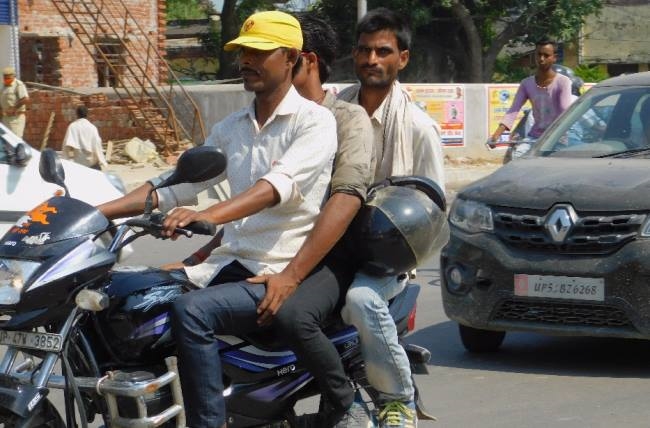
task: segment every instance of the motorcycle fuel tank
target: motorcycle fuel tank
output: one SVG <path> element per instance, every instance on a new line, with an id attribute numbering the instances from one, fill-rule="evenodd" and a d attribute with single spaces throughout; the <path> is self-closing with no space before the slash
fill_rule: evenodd
<path id="1" fill-rule="evenodd" d="M 110 282 L 102 289 L 110 298 L 109 308 L 97 314 L 102 333 L 113 354 L 125 362 L 136 362 L 159 361 L 162 356 L 167 356 L 174 345 L 171 336 L 169 311 L 172 300 L 192 287 L 191 283 L 181 275 L 176 275 L 172 272 L 148 267 L 121 267 L 111 273 Z"/>

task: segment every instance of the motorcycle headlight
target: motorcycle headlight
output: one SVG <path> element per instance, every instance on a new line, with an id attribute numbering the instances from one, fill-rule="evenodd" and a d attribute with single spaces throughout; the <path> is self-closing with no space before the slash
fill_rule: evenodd
<path id="1" fill-rule="evenodd" d="M 492 213 L 491 209 L 486 205 L 478 202 L 457 198 L 452 207 L 449 218 L 451 224 L 469 233 L 489 232 L 494 230 Z"/>
<path id="2" fill-rule="evenodd" d="M 40 263 L 22 260 L 4 259 L 0 259 L 0 305 L 11 305 L 20 302 L 21 290 L 25 284 L 40 265 Z"/>

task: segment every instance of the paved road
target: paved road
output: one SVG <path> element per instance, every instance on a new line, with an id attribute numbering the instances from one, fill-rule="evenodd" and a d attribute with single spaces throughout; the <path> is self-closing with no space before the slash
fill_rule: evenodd
<path id="1" fill-rule="evenodd" d="M 438 422 L 420 422 L 419 427 L 458 428 L 472 427 L 491 428 L 553 427 L 590 428 L 619 426 L 624 427 L 650 427 L 650 407 L 647 402 L 650 389 L 650 342 L 630 340 L 550 337 L 532 334 L 518 333 L 508 335 L 500 352 L 492 354 L 474 355 L 465 351 L 458 337 L 456 325 L 444 316 L 440 295 L 437 256 L 419 270 L 418 282 L 422 285 L 416 321 L 416 330 L 408 337 L 408 341 L 427 347 L 432 353 L 428 375 L 418 375 L 417 380 L 430 412 L 438 417 Z M 157 245 L 147 245 L 147 251 L 134 255 L 149 264 L 176 259 L 176 247 L 191 247 L 186 239 L 172 243 L 165 242 Z"/>
<path id="2" fill-rule="evenodd" d="M 475 355 L 467 353 L 460 343 L 455 325 L 444 316 L 441 303 L 437 260 L 435 258 L 420 269 L 418 281 L 423 285 L 418 304 L 416 330 L 408 337 L 408 341 L 427 347 L 432 353 L 428 375 L 418 375 L 417 379 L 429 411 L 438 417 L 438 422 L 420 422 L 419 427 L 456 428 L 476 427 L 487 428 L 533 428 L 560 427 L 573 428 L 650 427 L 650 408 L 648 404 L 650 343 L 644 341 L 583 338 L 561 338 L 519 333 L 508 335 L 500 352 L 492 354 Z M 179 259 L 198 243 L 182 238 L 174 243 L 142 239 L 129 263 L 154 265 Z"/>

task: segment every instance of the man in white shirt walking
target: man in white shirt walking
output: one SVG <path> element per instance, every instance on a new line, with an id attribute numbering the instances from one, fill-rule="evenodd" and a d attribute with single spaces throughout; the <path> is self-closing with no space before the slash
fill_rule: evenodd
<path id="1" fill-rule="evenodd" d="M 102 149 L 102 142 L 97 127 L 87 119 L 88 113 L 87 106 L 81 105 L 76 108 L 77 119 L 68 126 L 63 142 L 63 153 L 65 157 L 85 166 L 99 170 L 108 165 Z"/>

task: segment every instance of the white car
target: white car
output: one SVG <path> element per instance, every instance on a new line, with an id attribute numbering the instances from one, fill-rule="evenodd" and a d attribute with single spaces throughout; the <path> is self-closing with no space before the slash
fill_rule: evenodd
<path id="1" fill-rule="evenodd" d="M 0 236 L 4 235 L 15 222 L 28 211 L 61 190 L 59 186 L 45 182 L 39 175 L 39 166 L 40 152 L 32 148 L 0 122 Z M 124 187 L 118 178 L 67 160 L 62 160 L 65 173 L 65 182 L 72 196 L 94 206 L 116 198 L 124 194 Z"/>

